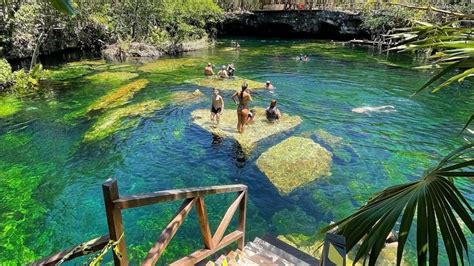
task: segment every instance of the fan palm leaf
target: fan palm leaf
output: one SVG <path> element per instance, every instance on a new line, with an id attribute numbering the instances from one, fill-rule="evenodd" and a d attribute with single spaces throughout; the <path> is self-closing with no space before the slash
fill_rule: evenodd
<path id="1" fill-rule="evenodd" d="M 474 144 L 470 144 L 460 148 L 447 156 L 432 170 L 423 176 L 419 181 L 387 188 L 370 200 L 354 214 L 323 229 L 322 233 L 337 228 L 336 233 L 346 236 L 346 246 L 349 251 L 360 242 L 360 246 L 357 251 L 355 261 L 368 257 L 370 265 L 374 265 L 377 258 L 385 244 L 385 240 L 401 217 L 397 255 L 397 265 L 401 263 L 402 256 L 413 222 L 416 222 L 416 240 L 418 265 L 425 265 L 428 260 L 431 265 L 438 265 L 438 233 L 441 233 L 441 238 L 444 243 L 450 264 L 456 265 L 459 260 L 463 265 L 466 259 L 469 263 L 468 245 L 459 220 L 463 222 L 470 232 L 474 232 L 473 209 L 451 180 L 453 178 L 474 177 Z"/>

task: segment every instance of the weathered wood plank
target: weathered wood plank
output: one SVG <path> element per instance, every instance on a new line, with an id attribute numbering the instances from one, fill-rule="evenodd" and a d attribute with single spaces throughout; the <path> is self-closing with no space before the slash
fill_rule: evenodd
<path id="1" fill-rule="evenodd" d="M 197 199 L 196 197 L 191 199 L 186 199 L 183 203 L 178 211 L 174 217 L 161 234 L 158 240 L 148 253 L 147 257 L 145 259 L 142 263 L 142 266 L 150 266 L 155 265 L 158 260 L 166 247 L 174 236 L 178 229 L 184 221 L 184 220 L 191 210 L 193 206 Z"/>
<path id="2" fill-rule="evenodd" d="M 217 246 L 213 249 L 203 249 L 196 251 L 190 255 L 185 257 L 170 264 L 170 266 L 185 266 L 194 265 L 215 253 L 221 249 L 238 240 L 243 237 L 244 233 L 241 231 L 237 230 L 230 233 L 223 238 Z"/>
<path id="3" fill-rule="evenodd" d="M 178 200 L 182 199 L 200 197 L 212 194 L 219 194 L 233 192 L 243 191 L 247 189 L 247 186 L 243 185 L 224 185 L 220 186 L 198 187 L 193 188 L 179 189 L 160 191 L 147 194 L 139 195 L 135 195 L 119 198 L 121 199 L 113 200 L 116 208 L 124 209 L 137 207 L 149 205 L 161 202 Z"/>
<path id="4" fill-rule="evenodd" d="M 110 240 L 109 235 L 105 235 L 100 237 L 99 237 L 80 244 L 74 247 L 65 250 L 50 256 L 34 262 L 29 265 L 34 266 L 49 266 L 56 265 L 60 261 L 67 256 L 67 258 L 63 261 L 68 261 L 78 257 L 93 253 L 104 248 Z"/>
<path id="5" fill-rule="evenodd" d="M 246 220 L 247 204 L 248 194 L 247 190 L 243 193 L 245 194 L 239 205 L 239 219 L 238 230 L 244 233 L 242 237 L 238 241 L 238 248 L 243 251 L 245 244 L 245 240 L 246 224 Z"/>
<path id="6" fill-rule="evenodd" d="M 236 199 L 231 205 L 226 212 L 213 237 L 212 240 L 214 246 L 217 246 L 222 239 L 226 230 L 232 219 L 232 218 L 236 211 L 241 201 L 246 193 L 244 192 L 240 192 Z"/>
<path id="7" fill-rule="evenodd" d="M 212 236 L 209 224 L 208 217 L 205 205 L 204 199 L 200 196 L 197 200 L 196 204 L 196 208 L 200 226 L 201 233 L 203 240 L 205 248 L 210 249 L 214 247 L 212 240 Z"/>
<path id="8" fill-rule="evenodd" d="M 121 254 L 121 258 L 114 250 L 113 254 L 115 266 L 124 266 L 128 265 L 128 258 L 127 253 L 124 233 L 122 221 L 122 216 L 120 208 L 115 208 L 114 204 L 114 200 L 119 199 L 119 194 L 117 182 L 115 179 L 108 179 L 102 186 L 106 213 L 110 239 L 116 241 L 121 238 L 121 240 L 118 244 L 118 248 Z"/>

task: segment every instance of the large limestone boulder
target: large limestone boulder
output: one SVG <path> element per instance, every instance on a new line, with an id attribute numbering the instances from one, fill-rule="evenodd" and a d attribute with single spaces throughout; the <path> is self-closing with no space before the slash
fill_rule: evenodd
<path id="1" fill-rule="evenodd" d="M 226 109 L 221 117 L 219 126 L 214 122 L 210 121 L 210 109 L 199 109 L 192 112 L 193 122 L 202 128 L 216 135 L 235 139 L 241 146 L 244 152 L 249 153 L 257 142 L 270 136 L 292 129 L 301 123 L 301 118 L 298 116 L 289 116 L 284 114 L 281 120 L 276 123 L 271 123 L 266 120 L 265 115 L 265 108 L 257 107 L 253 109 L 257 112 L 253 123 L 247 126 L 243 134 L 239 134 L 236 127 L 237 125 L 237 117 L 236 110 L 232 109 Z"/>
<path id="2" fill-rule="evenodd" d="M 248 88 L 252 90 L 265 89 L 265 83 L 239 77 L 236 77 L 227 79 L 223 79 L 216 76 L 211 77 L 205 77 L 200 79 L 192 80 L 191 82 L 199 86 L 218 89 L 221 90 L 240 91 L 243 83 L 245 82 L 248 84 Z"/>
<path id="3" fill-rule="evenodd" d="M 322 176 L 329 176 L 332 159 L 332 154 L 320 145 L 310 139 L 299 137 L 290 137 L 277 145 L 270 148 L 259 157 L 257 161 L 257 165 L 262 172 L 266 175 L 275 186 L 281 194 L 287 194 L 298 188 L 307 184 Z"/>

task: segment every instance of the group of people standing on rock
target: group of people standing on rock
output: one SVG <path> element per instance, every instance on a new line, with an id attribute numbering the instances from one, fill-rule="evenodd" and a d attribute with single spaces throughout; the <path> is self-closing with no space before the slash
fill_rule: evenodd
<path id="1" fill-rule="evenodd" d="M 234 76 L 236 69 L 234 64 L 232 63 L 228 64 L 230 65 L 223 65 L 219 71 L 217 72 L 217 76 L 220 78 L 227 79 L 225 78 L 230 78 L 234 77 Z M 205 76 L 213 76 L 215 75 L 214 70 L 214 65 L 211 64 L 211 63 L 207 63 L 209 64 L 204 68 L 204 72 Z"/>
<path id="2" fill-rule="evenodd" d="M 233 101 L 237 106 L 237 130 L 239 133 L 243 133 L 246 125 L 253 122 L 255 120 L 256 112 L 254 109 L 250 109 L 249 105 L 252 100 L 251 91 L 248 87 L 248 83 L 244 82 L 241 87 L 241 91 L 236 91 L 231 97 Z M 224 99 L 219 93 L 219 89 L 214 89 L 212 98 L 211 109 L 211 121 L 215 121 L 219 125 L 220 118 L 223 113 L 225 104 Z M 277 107 L 277 100 L 272 100 L 269 107 L 265 109 L 267 121 L 274 123 L 280 120 L 282 116 L 281 113 Z M 265 87 L 273 87 L 270 81 L 267 81 Z"/>

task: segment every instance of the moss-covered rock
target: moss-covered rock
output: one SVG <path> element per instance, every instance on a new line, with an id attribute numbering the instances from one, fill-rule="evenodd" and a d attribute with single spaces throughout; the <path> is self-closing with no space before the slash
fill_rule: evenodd
<path id="1" fill-rule="evenodd" d="M 265 117 L 265 109 L 260 107 L 255 108 L 256 117 L 253 123 L 247 126 L 243 134 L 239 134 L 236 127 L 237 125 L 237 115 L 235 110 L 225 110 L 220 119 L 220 124 L 216 125 L 214 122 L 210 121 L 210 109 L 201 109 L 193 111 L 192 114 L 193 122 L 205 130 L 222 137 L 227 137 L 235 139 L 241 146 L 245 153 L 249 153 L 257 142 L 270 136 L 287 131 L 295 127 L 301 123 L 301 118 L 298 116 L 291 116 L 283 115 L 283 118 L 277 123 L 269 123 Z"/>
<path id="2" fill-rule="evenodd" d="M 53 80 L 62 81 L 66 81 L 84 76 L 91 73 L 94 70 L 88 65 L 66 65 L 66 66 L 56 69 L 49 69 L 47 78 Z"/>
<path id="3" fill-rule="evenodd" d="M 172 93 L 171 96 L 172 101 L 176 104 L 181 105 L 189 103 L 193 103 L 201 101 L 205 99 L 203 96 L 205 95 L 201 92 L 202 91 L 197 90 L 193 92 L 183 91 L 177 91 Z"/>
<path id="4" fill-rule="evenodd" d="M 22 106 L 22 101 L 17 98 L 13 96 L 0 96 L 0 118 L 4 118 L 12 115 L 16 113 L 21 110 Z"/>
<path id="5" fill-rule="evenodd" d="M 87 76 L 86 79 L 94 83 L 114 83 L 112 82 L 118 83 L 135 78 L 139 75 L 138 74 L 130 72 L 112 72 L 107 71 L 99 73 L 89 76 Z"/>
<path id="6" fill-rule="evenodd" d="M 124 104 L 133 97 L 135 93 L 146 87 L 149 82 L 145 79 L 141 79 L 132 82 L 121 87 L 109 93 L 97 100 L 97 101 L 87 108 L 87 112 L 100 111 L 98 110 L 108 109 L 120 106 Z"/>
<path id="7" fill-rule="evenodd" d="M 330 170 L 332 159 L 332 154 L 324 148 L 310 139 L 298 137 L 290 137 L 277 145 L 269 149 L 260 156 L 257 160 L 257 166 L 269 179 L 275 186 L 281 194 L 286 194 L 317 179 L 318 177 L 331 175 Z"/>
<path id="8" fill-rule="evenodd" d="M 239 77 L 227 79 L 223 79 L 218 77 L 212 77 L 205 77 L 200 79 L 192 80 L 191 82 L 199 86 L 211 88 L 215 88 L 221 90 L 240 91 L 243 83 L 246 82 L 251 90 L 264 89 L 265 83 Z"/>
<path id="9" fill-rule="evenodd" d="M 154 62 L 147 63 L 137 69 L 144 72 L 153 73 L 165 73 L 175 71 L 182 68 L 189 67 L 197 68 L 196 72 L 202 73 L 201 69 L 198 70 L 197 67 L 202 63 L 201 59 L 197 58 L 181 58 L 177 59 L 173 58 L 171 59 L 160 59 Z"/>
<path id="10" fill-rule="evenodd" d="M 129 105 L 121 108 L 115 109 L 102 115 L 92 127 L 84 136 L 84 141 L 86 142 L 100 140 L 105 138 L 111 135 L 120 130 L 126 129 L 135 126 L 139 121 L 138 117 L 145 117 L 149 115 L 154 111 L 162 108 L 163 104 L 161 102 L 154 100 L 156 101 L 148 101 L 140 103 Z"/>
<path id="11" fill-rule="evenodd" d="M 335 136 L 326 131 L 322 129 L 319 129 L 315 131 L 316 136 L 317 136 L 321 139 L 328 144 L 333 147 L 337 145 L 342 143 L 343 139 L 340 137 Z"/>

